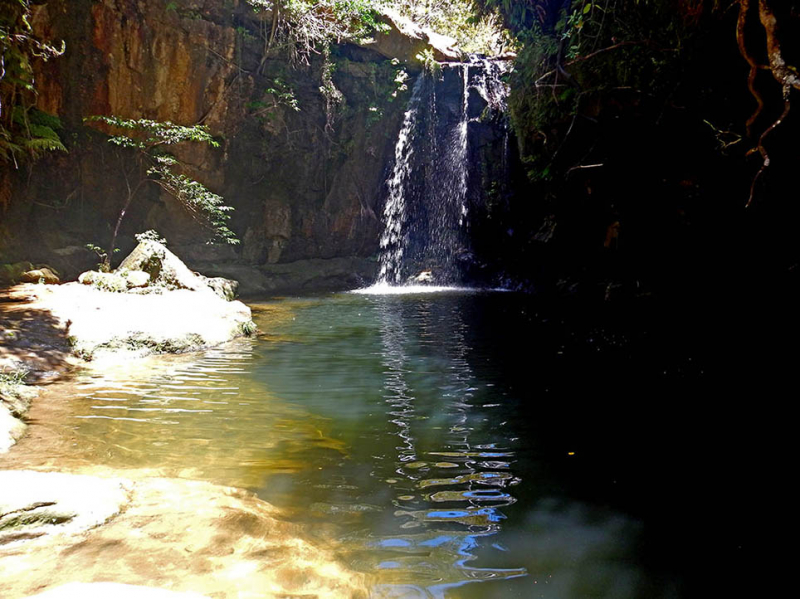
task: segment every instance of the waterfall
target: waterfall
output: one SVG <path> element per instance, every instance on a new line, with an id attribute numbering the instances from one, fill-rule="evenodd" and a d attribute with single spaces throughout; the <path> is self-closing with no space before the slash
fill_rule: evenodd
<path id="1" fill-rule="evenodd" d="M 505 110 L 506 87 L 499 78 L 503 71 L 496 62 L 483 58 L 472 57 L 468 62 L 443 64 L 441 76 L 420 75 L 415 83 L 395 146 L 393 167 L 386 182 L 387 195 L 383 212 L 384 230 L 380 239 L 380 267 L 377 286 L 392 286 L 421 283 L 434 283 L 438 285 L 456 285 L 463 282 L 463 272 L 471 257 L 469 233 L 470 195 L 470 125 L 481 120 L 485 107 L 497 113 Z"/>
<path id="2" fill-rule="evenodd" d="M 395 150 L 395 160 L 393 170 L 387 182 L 388 196 L 383 213 L 385 228 L 380 240 L 380 267 L 378 283 L 400 283 L 401 269 L 406 242 L 405 232 L 407 215 L 406 204 L 406 183 L 411 170 L 413 151 L 412 138 L 415 131 L 421 94 L 425 82 L 423 77 L 419 77 L 413 88 L 411 99 L 402 124 Z"/>

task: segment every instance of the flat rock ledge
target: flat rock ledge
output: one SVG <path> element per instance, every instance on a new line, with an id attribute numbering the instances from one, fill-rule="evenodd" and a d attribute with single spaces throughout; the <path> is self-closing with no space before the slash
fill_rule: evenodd
<path id="1" fill-rule="evenodd" d="M 146 355 L 150 353 L 177 353 L 220 344 L 246 334 L 252 320 L 251 310 L 240 301 L 226 301 L 215 294 L 181 289 L 152 294 L 109 293 L 76 282 L 56 287 L 47 287 L 38 296 L 38 307 L 47 311 L 65 325 L 68 342 L 77 356 L 90 360 L 108 353 L 132 352 L 136 355 Z"/>
<path id="2" fill-rule="evenodd" d="M 0 374 L 27 372 L 26 382 L 36 383 L 63 373 L 72 367 L 91 362 L 99 369 L 109 362 L 141 357 L 155 353 L 182 353 L 220 344 L 255 331 L 250 308 L 239 301 L 227 301 L 211 290 L 161 289 L 149 294 L 115 293 L 76 283 L 60 285 L 21 284 L 3 292 L 0 309 Z M 0 453 L 7 451 L 25 431 L 23 416 L 35 392 L 29 386 L 4 384 L 0 378 Z"/>
<path id="3" fill-rule="evenodd" d="M 294 596 L 356 599 L 367 596 L 365 576 L 351 571 L 336 560 L 333 548 L 316 546 L 303 538 L 305 531 L 298 525 L 278 519 L 281 511 L 245 491 L 197 481 L 159 478 L 129 479 L 28 471 L 0 471 L 0 586 L 4 599 L 39 597 L 46 599 L 107 597 L 157 599 L 196 597 L 249 599 Z"/>

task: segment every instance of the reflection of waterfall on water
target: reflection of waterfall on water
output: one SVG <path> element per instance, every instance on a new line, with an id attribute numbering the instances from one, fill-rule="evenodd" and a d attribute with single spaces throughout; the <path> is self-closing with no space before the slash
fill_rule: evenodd
<path id="1" fill-rule="evenodd" d="M 481 540 L 498 534 L 504 516 L 499 509 L 516 502 L 508 487 L 518 482 L 511 471 L 513 452 L 502 446 L 502 427 L 486 427 L 490 414 L 475 400 L 476 380 L 467 359 L 469 345 L 465 339 L 467 327 L 458 309 L 443 311 L 436 301 L 421 302 L 411 320 L 393 301 L 379 304 L 384 375 L 384 398 L 399 439 L 393 473 L 389 479 L 394 495 L 395 534 L 383 535 L 369 542 L 374 552 L 371 570 L 377 573 L 378 584 L 372 597 L 444 597 L 447 590 L 469 583 L 527 575 L 524 568 L 483 568 L 470 565 L 476 558 L 473 551 L 486 544 Z M 435 364 L 421 378 L 416 357 L 424 346 L 438 348 Z M 440 389 L 437 401 L 421 402 L 427 393 L 417 394 L 422 387 Z"/>
<path id="2" fill-rule="evenodd" d="M 405 376 L 408 360 L 406 353 L 407 339 L 402 317 L 397 311 L 388 309 L 384 304 L 380 309 L 381 325 L 381 337 L 384 350 L 382 362 L 385 380 L 384 387 L 385 392 L 384 399 L 390 407 L 389 415 L 394 418 L 390 421 L 398 427 L 397 436 L 401 438 L 402 445 L 396 448 L 400 462 L 412 462 L 416 460 L 416 454 L 414 440 L 412 436 L 410 422 L 414 415 L 414 401 L 413 392 L 408 383 Z"/>
<path id="3" fill-rule="evenodd" d="M 500 78 L 502 70 L 498 64 L 486 59 L 472 58 L 469 63 L 443 64 L 441 77 L 421 75 L 415 84 L 395 148 L 395 161 L 387 183 L 388 194 L 384 210 L 384 231 L 380 240 L 380 268 L 377 285 L 402 285 L 420 272 L 431 271 L 423 282 L 441 284 L 457 284 L 463 279 L 463 271 L 470 260 L 468 183 L 470 179 L 469 144 L 470 122 L 479 121 L 486 116 L 485 107 L 493 114 L 505 110 L 506 87 Z"/>

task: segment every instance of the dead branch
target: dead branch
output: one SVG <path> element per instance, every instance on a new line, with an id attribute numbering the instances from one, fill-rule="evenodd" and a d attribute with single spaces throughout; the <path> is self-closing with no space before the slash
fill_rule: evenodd
<path id="1" fill-rule="evenodd" d="M 576 165 L 568 169 L 567 173 L 569 173 L 576 170 L 602 167 L 605 165 L 602 163 L 597 163 L 599 164 L 581 165 Z"/>

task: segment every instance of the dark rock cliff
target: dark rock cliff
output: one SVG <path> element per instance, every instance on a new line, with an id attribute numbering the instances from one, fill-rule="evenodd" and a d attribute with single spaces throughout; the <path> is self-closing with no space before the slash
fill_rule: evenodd
<path id="1" fill-rule="evenodd" d="M 287 52 L 275 49 L 265 57 L 259 23 L 244 1 L 51 0 L 36 10 L 34 25 L 52 39 L 66 40 L 66 55 L 42 65 L 37 85 L 40 109 L 61 117 L 68 154 L 52 155 L 11 175 L 12 201 L 0 224 L 0 248 L 5 262 L 20 259 L 51 263 L 68 278 L 93 265 L 96 257 L 82 247 L 89 242 L 105 245 L 124 198 L 124 159 L 98 133 L 82 124 L 85 116 L 100 115 L 167 120 L 181 124 L 205 124 L 221 141 L 221 148 L 189 147 L 179 149 L 189 173 L 233 205 L 232 228 L 243 243 L 237 246 L 206 246 L 207 233 L 155 185 L 142 188 L 124 222 L 118 244 L 124 252 L 134 245 L 133 234 L 151 228 L 158 230 L 188 263 L 211 273 L 253 273 L 243 285 L 245 292 L 273 291 L 285 286 L 340 286 L 371 277 L 381 224 L 379 215 L 385 176 L 409 91 L 401 88 L 403 64 L 366 48 L 344 45 L 331 49 L 333 92 L 322 90 L 324 56 L 313 53 L 292 65 Z M 274 265 L 311 260 L 307 272 L 273 277 Z"/>

